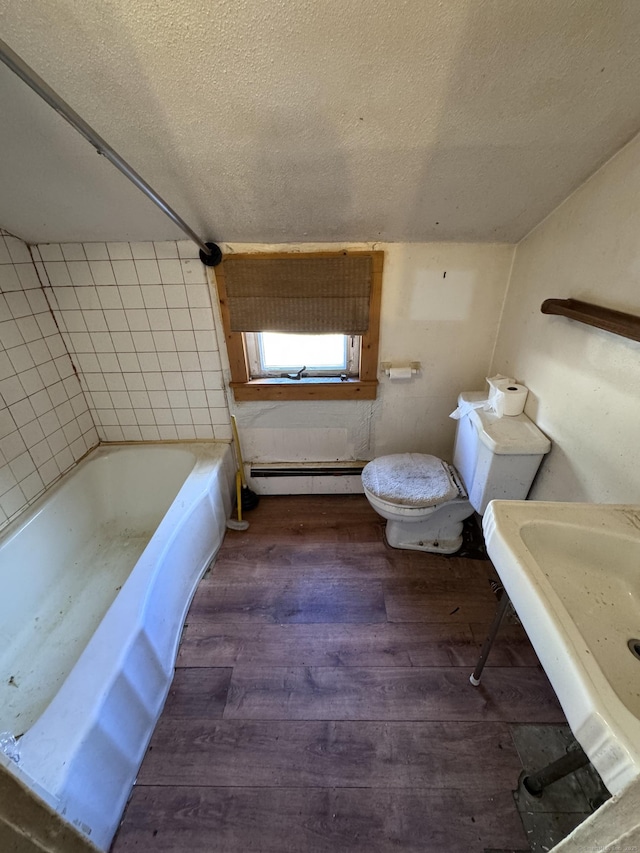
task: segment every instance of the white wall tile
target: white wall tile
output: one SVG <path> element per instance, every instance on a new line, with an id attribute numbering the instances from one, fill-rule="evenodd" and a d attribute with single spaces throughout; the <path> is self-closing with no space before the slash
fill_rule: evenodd
<path id="1" fill-rule="evenodd" d="M 157 309 L 158 308 L 167 309 L 163 286 L 158 284 L 151 284 L 146 286 L 142 292 L 143 296 L 143 300 L 145 308 Z"/>
<path id="2" fill-rule="evenodd" d="M 130 244 L 125 242 L 107 242 L 107 249 L 111 260 L 124 260 L 132 258 L 132 254 Z"/>
<path id="3" fill-rule="evenodd" d="M 16 237 L 5 235 L 4 240 L 13 264 L 21 264 L 25 263 L 30 264 L 33 262 L 27 245 Z"/>
<path id="4" fill-rule="evenodd" d="M 26 345 L 20 345 L 6 351 L 14 371 L 17 374 L 30 370 L 35 366 L 33 359 Z"/>
<path id="5" fill-rule="evenodd" d="M 109 391 L 123 391 L 126 389 L 126 385 L 123 374 L 120 371 L 111 373 L 105 375 L 106 384 Z"/>
<path id="6" fill-rule="evenodd" d="M 189 371 L 184 373 L 185 383 L 185 387 L 190 390 L 200 390 L 204 389 L 204 377 L 202 371 L 195 371 Z"/>
<path id="7" fill-rule="evenodd" d="M 181 371 L 200 371 L 201 369 L 200 361 L 194 346 L 194 351 L 183 351 L 179 352 L 178 357 Z M 176 342 L 178 344 L 177 339 Z"/>
<path id="8" fill-rule="evenodd" d="M 0 234 L 0 264 L 12 264 L 12 260 L 5 242 L 5 238 Z"/>
<path id="9" fill-rule="evenodd" d="M 209 424 L 203 425 L 194 424 L 194 428 L 195 434 L 197 439 L 202 440 L 212 440 L 216 438 L 213 426 Z"/>
<path id="10" fill-rule="evenodd" d="M 206 393 L 203 389 L 191 390 L 193 389 L 187 389 L 185 393 L 187 397 L 188 405 L 193 409 L 207 408 L 208 404 Z M 185 385 L 186 383 L 186 375 L 185 377 Z"/>
<path id="11" fill-rule="evenodd" d="M 151 426 L 147 425 L 141 425 L 140 428 L 143 441 L 155 441 L 160 440 L 160 434 L 158 429 L 155 425 Z"/>
<path id="12" fill-rule="evenodd" d="M 163 374 L 169 371 L 176 371 L 180 370 L 180 364 L 177 352 L 173 351 L 167 351 L 165 352 L 158 352 L 157 356 L 161 370 Z"/>
<path id="13" fill-rule="evenodd" d="M 145 309 L 127 309 L 126 315 L 128 320 L 128 325 L 131 331 L 149 331 L 151 327 L 149 322 L 149 318 Z"/>
<path id="14" fill-rule="evenodd" d="M 114 349 L 116 353 L 132 353 L 136 351 L 136 349 L 132 334 L 128 331 L 120 331 L 118 332 L 111 332 L 111 338 L 113 343 Z"/>
<path id="15" fill-rule="evenodd" d="M 116 372 L 119 371 L 119 363 L 117 357 L 114 353 L 103 352 L 98 354 L 98 360 L 101 368 L 104 373 Z"/>
<path id="16" fill-rule="evenodd" d="M 163 331 L 171 329 L 171 326 L 168 309 L 164 308 L 146 308 L 150 328 L 156 330 Z"/>
<path id="17" fill-rule="evenodd" d="M 161 440 L 177 440 L 178 436 L 177 430 L 174 425 L 159 425 L 158 430 Z"/>
<path id="18" fill-rule="evenodd" d="M 72 261 L 67 263 L 67 266 L 72 283 L 76 286 L 90 286 L 94 284 L 89 265 L 87 261 Z"/>
<path id="19" fill-rule="evenodd" d="M 27 445 L 22 433 L 15 429 L 0 440 L 0 450 L 8 463 L 27 449 Z M 40 429 L 40 440 L 45 437 Z"/>
<path id="20" fill-rule="evenodd" d="M 141 288 L 137 285 L 121 286 L 119 292 L 123 307 L 127 309 L 140 309 L 144 308 L 144 302 Z"/>
<path id="21" fill-rule="evenodd" d="M 7 521 L 18 515 L 23 508 L 27 506 L 29 502 L 18 484 L 3 495 L 0 496 L 0 506 L 6 515 Z"/>
<path id="22" fill-rule="evenodd" d="M 139 283 L 143 285 L 161 284 L 160 273 L 157 262 L 154 258 L 153 260 L 136 260 L 135 265 Z"/>
<path id="23" fill-rule="evenodd" d="M 153 331 L 152 333 L 157 353 L 165 352 L 176 351 L 176 345 L 173 333 L 169 331 Z"/>
<path id="24" fill-rule="evenodd" d="M 0 342 L 6 349 L 24 343 L 24 339 L 23 339 L 16 321 L 11 318 L 0 323 Z"/>
<path id="25" fill-rule="evenodd" d="M 140 357 L 144 354 L 149 357 L 150 360 L 157 357 L 155 354 L 155 345 L 151 331 L 132 331 L 132 337 L 136 351 Z M 151 368 L 143 368 L 146 369 L 153 369 Z"/>
<path id="26" fill-rule="evenodd" d="M 207 277 L 194 244 L 168 241 L 159 243 L 90 243 L 81 247 L 88 262 L 84 268 L 70 266 L 83 262 L 77 245 L 59 252 L 45 248 L 46 262 L 54 267 L 55 288 L 51 294 L 53 307 L 89 399 L 99 438 L 113 441 L 137 434 L 139 440 L 174 440 L 179 438 L 214 438 L 216 430 L 222 435 L 229 422 Z M 66 418 L 69 414 L 68 406 L 61 414 Z M 217 392 L 209 401 L 207 392 Z"/>
<path id="27" fill-rule="evenodd" d="M 49 243 L 51 244 L 38 244 L 38 248 L 42 261 L 46 262 L 49 261 L 65 261 L 59 244 Z"/>
<path id="28" fill-rule="evenodd" d="M 178 258 L 178 251 L 176 241 L 165 241 L 163 242 L 155 242 L 154 246 L 156 257 L 159 259 L 163 259 Z"/>
<path id="29" fill-rule="evenodd" d="M 93 279 L 96 285 L 104 286 L 115 285 L 116 281 L 114 271 L 110 261 L 106 260 L 93 260 L 89 262 L 90 271 Z"/>
<path id="30" fill-rule="evenodd" d="M 102 309 L 119 309 L 123 307 L 119 288 L 111 286 L 96 286 L 96 292 Z"/>
<path id="31" fill-rule="evenodd" d="M 180 284 L 184 282 L 183 270 L 181 262 L 177 259 L 165 259 L 157 261 L 161 278 L 163 284 L 169 285 Z"/>
<path id="32" fill-rule="evenodd" d="M 88 269 L 81 244 L 65 245 L 65 252 L 55 243 L 32 249 L 37 257 L 43 257 L 47 266 L 39 264 L 39 276 L 26 246 L 14 238 L 4 236 L 0 241 L 10 255 L 11 264 L 0 264 L 2 279 L 8 289 L 1 297 L 2 321 L 0 325 L 0 462 L 7 462 L 16 482 L 9 487 L 6 471 L 0 481 L 0 528 L 19 514 L 97 441 L 97 435 L 81 386 L 75 374 L 63 340 L 50 312 L 48 299 L 58 305 L 51 283 L 55 283 L 58 296 L 66 308 L 59 312 L 60 322 L 64 313 L 71 327 L 85 327 L 75 290 L 84 286 L 73 287 L 67 263 L 80 265 L 73 268 L 76 282 L 83 281 Z M 65 332 L 68 337 L 81 333 Z M 66 436 L 61 425 L 69 431 Z"/>
<path id="33" fill-rule="evenodd" d="M 14 375 L 0 381 L 0 395 L 5 405 L 9 406 L 26 397 L 26 393 L 17 375 Z"/>
<path id="34" fill-rule="evenodd" d="M 131 253 L 134 259 L 155 259 L 156 256 L 153 242 L 134 242 L 130 244 Z"/>
<path id="35" fill-rule="evenodd" d="M 188 352 L 196 352 L 197 350 L 196 342 L 194 332 L 190 329 L 185 330 L 175 330 L 173 334 L 176 345 L 176 349 L 179 351 Z"/>
<path id="36" fill-rule="evenodd" d="M 34 264 L 30 262 L 16 264 L 15 268 L 22 287 L 25 291 L 34 288 L 39 288 L 40 285 L 40 281 Z M 40 297 L 42 295 L 40 291 L 36 291 Z"/>
<path id="37" fill-rule="evenodd" d="M 20 289 L 21 285 L 15 266 L 8 264 L 0 264 L 0 292 L 5 293 L 12 291 L 16 291 Z"/>
<path id="38" fill-rule="evenodd" d="M 24 316 L 17 320 L 18 327 L 25 342 L 30 342 L 44 336 L 34 314 L 29 316 Z M 32 311 L 33 309 L 31 306 L 31 299 L 28 303 Z"/>
<path id="39" fill-rule="evenodd" d="M 72 283 L 66 264 L 62 261 L 52 261 L 48 262 L 45 262 L 44 266 L 48 280 L 52 287 L 66 287 L 71 285 Z"/>
<path id="40" fill-rule="evenodd" d="M 159 371 L 160 367 L 158 356 L 155 351 L 148 351 L 146 348 L 142 351 L 138 345 L 137 350 L 139 363 L 142 371 L 144 372 Z M 153 345 L 153 340 L 151 335 L 149 336 Z M 136 341 L 135 336 L 133 341 Z"/>
<path id="41" fill-rule="evenodd" d="M 101 307 L 97 292 L 97 288 L 94 286 L 88 286 L 86 287 L 78 288 L 76 294 L 80 308 L 84 310 L 99 310 Z"/>
<path id="42" fill-rule="evenodd" d="M 176 426 L 177 434 L 179 439 L 187 441 L 191 440 L 195 440 L 196 434 L 195 429 L 192 424 L 185 425 L 181 424 Z"/>
<path id="43" fill-rule="evenodd" d="M 199 259 L 199 248 L 192 240 L 183 240 L 181 241 L 177 241 L 178 254 L 180 258 L 188 258 Z"/>
<path id="44" fill-rule="evenodd" d="M 184 381 L 183 374 L 178 371 L 168 371 L 164 373 L 164 379 L 166 390 L 179 390 L 184 389 Z"/>
<path id="45" fill-rule="evenodd" d="M 100 310 L 95 310 L 91 309 L 83 312 L 86 326 L 88 332 L 99 332 L 107 330 L 107 324 L 103 312 Z M 93 343 L 89 350 L 83 350 L 86 351 L 93 351 Z"/>
<path id="46" fill-rule="evenodd" d="M 62 253 L 65 261 L 86 261 L 86 256 L 82 243 L 67 243 L 65 244 L 61 244 Z"/>
<path id="47" fill-rule="evenodd" d="M 83 246 L 87 260 L 92 261 L 98 261 L 109 260 L 109 256 L 106 244 L 99 242 L 93 242 L 89 243 L 84 243 Z"/>
<path id="48" fill-rule="evenodd" d="M 164 284 L 163 288 L 166 304 L 168 308 L 184 308 L 188 307 L 186 288 L 183 284 Z"/>
<path id="49" fill-rule="evenodd" d="M 139 283 L 138 280 L 135 266 L 133 260 L 114 260 L 112 263 L 112 267 L 115 278 L 118 285 L 135 285 Z"/>

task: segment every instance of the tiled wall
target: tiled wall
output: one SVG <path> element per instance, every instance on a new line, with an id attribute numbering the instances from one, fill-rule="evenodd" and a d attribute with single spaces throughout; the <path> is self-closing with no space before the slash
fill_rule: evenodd
<path id="1" fill-rule="evenodd" d="M 48 305 L 28 248 L 23 242 L 0 231 L 0 528 L 6 525 L 98 442 L 98 436 L 77 376 Z"/>
<path id="2" fill-rule="evenodd" d="M 230 424 L 206 270 L 197 257 L 197 248 L 190 242 L 94 243 L 41 244 L 34 249 L 37 267 L 44 280 L 65 343 L 76 367 L 101 440 L 231 439 Z"/>

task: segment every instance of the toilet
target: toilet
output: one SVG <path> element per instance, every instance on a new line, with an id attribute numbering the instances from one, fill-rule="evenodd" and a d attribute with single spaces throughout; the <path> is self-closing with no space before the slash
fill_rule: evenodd
<path id="1" fill-rule="evenodd" d="M 471 407 L 486 398 L 482 392 L 463 392 L 458 399 L 458 406 L 466 413 L 457 421 L 453 466 L 432 455 L 417 453 L 392 454 L 374 459 L 362 469 L 362 482 L 365 495 L 376 512 L 387 520 L 386 535 L 388 544 L 395 548 L 450 554 L 461 548 L 463 521 L 476 511 L 482 515 L 492 499 L 525 499 L 544 456 L 550 449 L 550 441 L 525 414 L 499 417 L 493 412 Z"/>

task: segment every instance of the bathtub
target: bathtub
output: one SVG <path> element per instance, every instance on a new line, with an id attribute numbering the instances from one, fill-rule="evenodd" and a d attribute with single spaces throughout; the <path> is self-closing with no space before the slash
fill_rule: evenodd
<path id="1" fill-rule="evenodd" d="M 230 447 L 223 442 L 156 445 L 105 445 L 95 450 L 8 529 L 0 541 L 0 732 L 8 731 L 19 738 L 19 762 L 0 751 L 0 762 L 90 839 L 99 849 L 108 850 L 169 688 L 184 619 L 199 580 L 221 543 L 232 504 L 234 469 Z"/>

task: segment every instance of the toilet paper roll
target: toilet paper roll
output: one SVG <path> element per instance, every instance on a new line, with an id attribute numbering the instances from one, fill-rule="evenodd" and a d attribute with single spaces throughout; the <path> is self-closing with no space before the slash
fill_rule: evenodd
<path id="1" fill-rule="evenodd" d="M 390 381 L 412 379 L 412 369 L 410 365 L 405 367 L 391 367 L 389 370 Z"/>
<path id="2" fill-rule="evenodd" d="M 517 383 L 510 383 L 504 385 L 496 390 L 496 399 L 495 404 L 497 413 L 501 416 L 516 416 L 523 413 L 529 389 L 525 386 Z"/>

